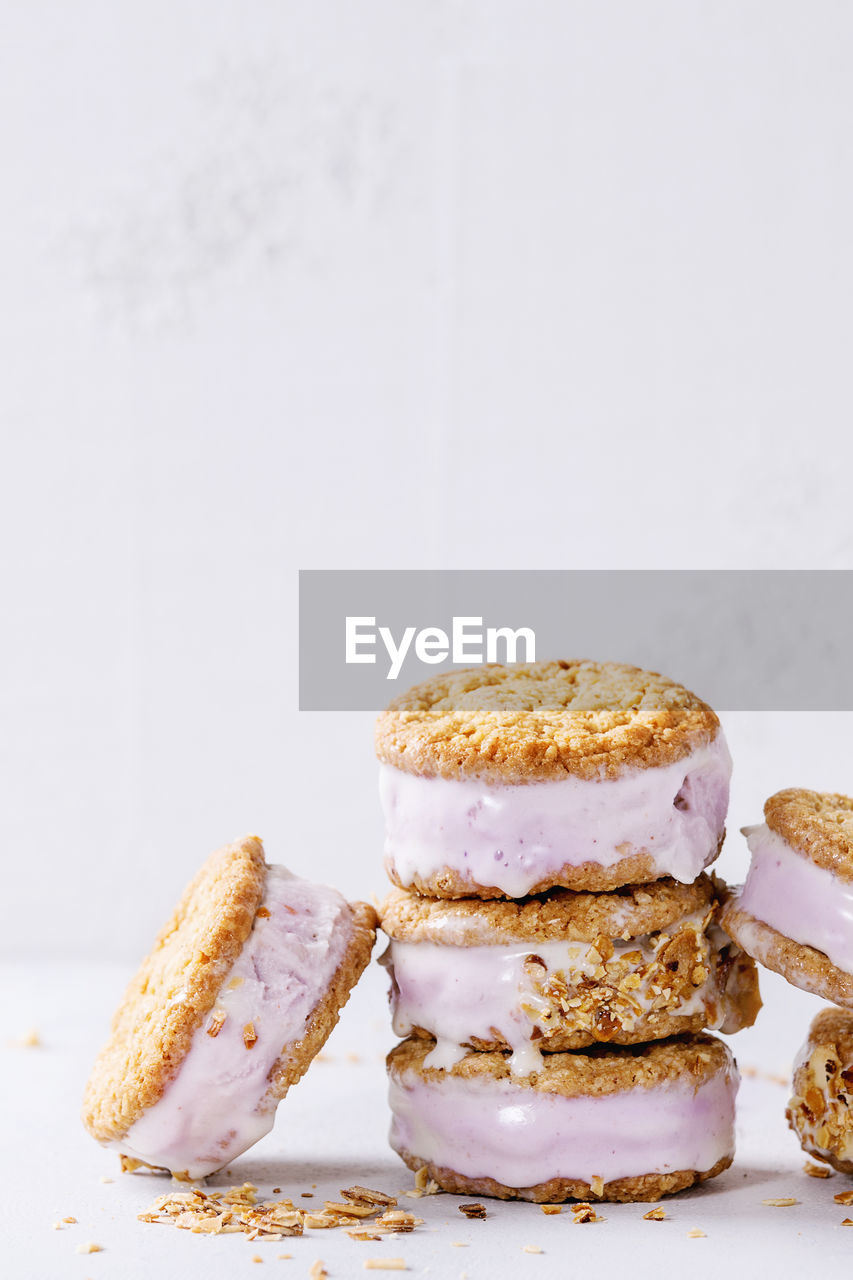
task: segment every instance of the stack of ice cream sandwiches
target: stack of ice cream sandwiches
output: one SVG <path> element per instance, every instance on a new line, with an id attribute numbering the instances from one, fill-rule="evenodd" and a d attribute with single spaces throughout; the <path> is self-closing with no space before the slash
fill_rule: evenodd
<path id="1" fill-rule="evenodd" d="M 721 1173 L 732 1161 L 737 1070 L 729 1048 L 706 1030 L 733 1032 L 752 1023 L 760 1005 L 755 966 L 718 926 L 727 888 L 703 872 L 721 850 L 732 766 L 717 715 L 691 692 L 659 675 L 623 665 L 562 661 L 508 667 L 492 665 L 443 674 L 398 697 L 379 718 L 376 736 L 386 828 L 386 869 L 396 887 L 382 906 L 395 1033 L 407 1037 L 388 1055 L 393 1146 L 412 1169 L 422 1169 L 447 1191 L 549 1202 L 569 1199 L 650 1200 Z"/>

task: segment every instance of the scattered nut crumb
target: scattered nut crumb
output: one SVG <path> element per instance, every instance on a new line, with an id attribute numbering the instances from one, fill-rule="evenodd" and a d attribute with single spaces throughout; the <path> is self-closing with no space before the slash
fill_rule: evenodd
<path id="1" fill-rule="evenodd" d="M 347 1061 L 351 1063 L 358 1064 L 361 1060 L 360 1055 L 354 1052 L 348 1052 L 346 1056 Z"/>
<path id="2" fill-rule="evenodd" d="M 803 1171 L 810 1177 L 825 1179 L 833 1176 L 833 1171 L 825 1166 L 820 1166 L 807 1161 L 803 1167 Z"/>
<path id="3" fill-rule="evenodd" d="M 340 1202 L 326 1201 L 322 1212 L 294 1206 L 291 1199 L 256 1202 L 257 1187 L 245 1182 L 242 1187 L 231 1187 L 227 1192 L 205 1191 L 193 1185 L 189 1189 L 160 1196 L 146 1211 L 137 1215 L 140 1220 L 152 1223 L 165 1223 L 194 1233 L 213 1234 L 244 1233 L 249 1240 L 262 1239 L 278 1240 L 288 1236 L 302 1235 L 304 1229 L 357 1228 L 347 1233 L 354 1239 L 379 1241 L 384 1235 L 411 1232 L 424 1221 L 405 1210 L 396 1209 L 396 1198 L 369 1188 L 353 1187 L 341 1192 L 346 1199 Z"/>
<path id="4" fill-rule="evenodd" d="M 68 1215 L 70 1216 L 65 1216 L 62 1220 L 63 1223 L 70 1224 L 77 1224 L 77 1220 L 76 1217 Z"/>
<path id="5" fill-rule="evenodd" d="M 588 1203 L 582 1202 L 572 1206 L 573 1222 L 578 1224 L 599 1222 L 605 1220 L 596 1213 L 592 1205 Z"/>
<path id="6" fill-rule="evenodd" d="M 526 1253 L 533 1254 L 542 1254 L 543 1250 L 539 1246 L 531 1245 L 526 1245 L 522 1247 L 522 1251 Z"/>
<path id="7" fill-rule="evenodd" d="M 701 1238 L 706 1238 L 706 1233 L 702 1230 L 698 1228 L 694 1228 L 687 1232 L 687 1237 L 696 1239 Z"/>
<path id="8" fill-rule="evenodd" d="M 591 1190 L 594 1195 L 599 1196 L 603 1195 L 604 1185 L 604 1179 L 600 1176 L 596 1175 L 591 1178 L 590 1183 Z"/>
<path id="9" fill-rule="evenodd" d="M 108 1176 L 102 1175 L 99 1180 L 103 1184 L 111 1184 L 115 1181 L 113 1178 Z"/>
<path id="10" fill-rule="evenodd" d="M 853 1226 L 853 1219 L 845 1218 L 840 1225 L 845 1226 Z"/>
<path id="11" fill-rule="evenodd" d="M 558 1204 L 542 1204 L 541 1209 L 542 1213 L 548 1215 L 560 1214 L 562 1211 L 562 1206 Z"/>
<path id="12" fill-rule="evenodd" d="M 666 1219 L 666 1213 L 662 1206 L 657 1206 L 650 1210 L 643 1215 L 643 1220 L 661 1221 Z"/>
<path id="13" fill-rule="evenodd" d="M 79 1254 L 91 1254 L 101 1252 L 103 1248 L 101 1245 L 91 1241 L 84 1244 L 82 1243 L 77 1246 L 75 1251 Z"/>
<path id="14" fill-rule="evenodd" d="M 280 1260 L 289 1260 L 293 1258 L 293 1255 L 288 1253 L 282 1253 L 276 1256 Z"/>
<path id="15" fill-rule="evenodd" d="M 315 1260 L 311 1267 L 309 1272 L 310 1280 L 324 1280 L 328 1275 L 323 1263 L 321 1260 Z"/>
<path id="16" fill-rule="evenodd" d="M 122 1172 L 127 1172 L 131 1173 L 141 1166 L 143 1162 L 139 1160 L 122 1154 L 120 1157 L 120 1165 Z"/>
<path id="17" fill-rule="evenodd" d="M 63 1225 L 59 1220 L 51 1224 L 51 1229 L 56 1230 L 63 1230 Z"/>
<path id="18" fill-rule="evenodd" d="M 797 1198 L 792 1197 L 773 1198 L 763 1199 L 761 1203 L 766 1206 L 775 1207 L 788 1207 L 798 1204 Z"/>
<path id="19" fill-rule="evenodd" d="M 452 1247 L 468 1247 L 468 1243 L 460 1241 L 452 1241 L 451 1243 Z"/>
<path id="20" fill-rule="evenodd" d="M 469 1219 L 485 1219 L 487 1215 L 485 1207 L 482 1203 L 476 1202 L 469 1202 L 457 1206 L 460 1213 Z"/>
<path id="21" fill-rule="evenodd" d="M 377 1270 L 389 1270 L 400 1271 L 408 1269 L 404 1259 L 399 1257 L 390 1257 L 388 1258 L 373 1258 L 365 1259 L 363 1263 L 364 1269 Z"/>
<path id="22" fill-rule="evenodd" d="M 302 1192 L 304 1193 L 300 1193 L 302 1198 L 313 1198 L 313 1192 Z"/>
<path id="23" fill-rule="evenodd" d="M 272 1194 L 275 1195 L 279 1195 L 281 1192 L 281 1187 L 274 1187 L 272 1190 Z M 289 1255 L 284 1255 L 287 1256 L 291 1256 Z"/>
<path id="24" fill-rule="evenodd" d="M 836 1203 L 846 1206 L 853 1204 L 853 1189 L 833 1195 Z"/>
<path id="25" fill-rule="evenodd" d="M 244 1044 L 247 1050 L 251 1050 L 257 1042 L 258 1037 L 254 1027 L 254 1023 L 251 1021 L 246 1023 L 243 1029 L 243 1038 Z"/>
<path id="26" fill-rule="evenodd" d="M 393 1207 L 397 1205 L 396 1198 L 386 1193 L 372 1189 L 356 1184 L 349 1188 L 341 1189 L 341 1194 L 345 1200 L 352 1201 L 362 1204 L 371 1204 L 382 1207 Z"/>
<path id="27" fill-rule="evenodd" d="M 253 1263 L 262 1263 L 263 1259 L 259 1254 L 254 1254 L 251 1259 Z"/>

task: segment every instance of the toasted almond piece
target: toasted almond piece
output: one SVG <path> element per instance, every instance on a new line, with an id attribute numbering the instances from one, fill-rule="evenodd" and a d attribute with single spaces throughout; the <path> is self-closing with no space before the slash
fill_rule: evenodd
<path id="1" fill-rule="evenodd" d="M 103 1246 L 94 1242 L 90 1241 L 89 1242 L 79 1244 L 76 1248 L 75 1252 L 79 1254 L 91 1254 L 103 1251 Z"/>
<path id="2" fill-rule="evenodd" d="M 326 1229 L 335 1227 L 339 1225 L 340 1220 L 337 1215 L 320 1212 L 311 1213 L 305 1212 L 303 1220 L 305 1226 L 311 1229 Z"/>
<path id="3" fill-rule="evenodd" d="M 522 1247 L 522 1251 L 526 1253 L 533 1254 L 541 1254 L 544 1252 L 539 1246 L 531 1245 L 526 1245 Z"/>
<path id="4" fill-rule="evenodd" d="M 372 1241 L 377 1242 L 381 1239 L 384 1232 L 378 1233 L 369 1229 L 364 1228 L 356 1230 L 351 1230 L 347 1231 L 347 1235 L 351 1238 L 358 1241 Z"/>
<path id="5" fill-rule="evenodd" d="M 336 1202 L 326 1200 L 323 1207 L 326 1212 L 358 1218 L 370 1217 L 376 1213 L 378 1206 L 358 1203 L 354 1201 L 348 1202 Z"/>
<path id="6" fill-rule="evenodd" d="M 363 1268 L 371 1270 L 389 1270 L 400 1271 L 408 1269 L 404 1259 L 399 1257 L 390 1257 L 388 1258 L 373 1258 L 365 1259 L 363 1263 Z"/>
<path id="7" fill-rule="evenodd" d="M 826 1166 L 817 1165 L 808 1161 L 803 1165 L 803 1170 L 809 1177 L 825 1179 L 833 1176 L 833 1171 Z"/>
<path id="8" fill-rule="evenodd" d="M 257 1042 L 258 1038 L 253 1021 L 248 1021 L 243 1028 L 243 1041 L 246 1049 L 251 1050 Z"/>
<path id="9" fill-rule="evenodd" d="M 853 1226 L 853 1219 L 845 1218 L 840 1225 L 845 1226 Z"/>
<path id="10" fill-rule="evenodd" d="M 694 1228 L 687 1232 L 687 1237 L 695 1239 L 702 1238 L 706 1238 L 706 1233 L 702 1230 L 698 1228 Z"/>
<path id="11" fill-rule="evenodd" d="M 344 1199 L 362 1204 L 371 1204 L 381 1207 L 391 1207 L 396 1206 L 397 1202 L 396 1198 L 383 1192 L 374 1190 L 360 1185 L 355 1185 L 349 1188 L 341 1189 L 341 1194 Z"/>
<path id="12" fill-rule="evenodd" d="M 657 1206 L 643 1215 L 643 1220 L 661 1221 L 666 1219 L 666 1213 L 662 1206 Z"/>
<path id="13" fill-rule="evenodd" d="M 310 1280 L 326 1280 L 328 1274 L 322 1261 L 318 1259 L 314 1261 L 310 1269 L 309 1274 Z"/>
<path id="14" fill-rule="evenodd" d="M 485 1207 L 481 1202 L 469 1202 L 457 1205 L 459 1212 L 469 1219 L 485 1219 L 487 1215 Z"/>
<path id="15" fill-rule="evenodd" d="M 603 1195 L 604 1185 L 604 1181 L 603 1177 L 596 1175 L 591 1178 L 590 1183 L 591 1190 L 594 1195 L 599 1196 Z"/>
<path id="16" fill-rule="evenodd" d="M 798 1203 L 797 1199 L 793 1197 L 779 1197 L 773 1198 L 763 1199 L 761 1203 L 766 1206 L 773 1207 L 790 1207 Z"/>
<path id="17" fill-rule="evenodd" d="M 542 1204 L 541 1209 L 542 1213 L 548 1215 L 560 1214 L 562 1211 L 562 1206 L 558 1204 Z"/>
<path id="18" fill-rule="evenodd" d="M 68 1224 L 77 1224 L 77 1220 L 76 1217 L 69 1215 L 70 1216 L 65 1216 L 62 1220 L 63 1223 Z"/>
<path id="19" fill-rule="evenodd" d="M 853 1189 L 834 1194 L 834 1201 L 839 1204 L 845 1206 L 853 1204 Z"/>
<path id="20" fill-rule="evenodd" d="M 212 1014 L 206 1029 L 208 1035 L 213 1038 L 216 1038 L 221 1030 L 226 1020 L 227 1016 L 224 1010 L 216 1009 Z"/>

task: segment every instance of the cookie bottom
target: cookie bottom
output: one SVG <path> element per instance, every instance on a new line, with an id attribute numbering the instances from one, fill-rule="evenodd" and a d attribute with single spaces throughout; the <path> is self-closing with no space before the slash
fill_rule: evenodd
<path id="1" fill-rule="evenodd" d="M 642 885 L 672 876 L 671 869 L 660 865 L 650 853 L 637 853 L 624 857 L 609 865 L 588 861 L 580 864 L 566 863 L 524 888 L 524 895 L 537 895 L 556 888 L 566 888 L 577 891 L 606 892 L 628 885 Z M 415 873 L 407 880 L 400 877 L 392 857 L 385 857 L 385 871 L 397 887 L 411 890 L 426 897 L 444 899 L 479 898 L 485 900 L 512 897 L 497 886 L 482 884 L 447 864 L 426 875 Z M 719 856 L 725 837 L 724 830 L 716 846 L 712 848 L 701 865 L 694 868 L 693 880 Z"/>
<path id="2" fill-rule="evenodd" d="M 740 908 L 736 894 L 729 904 L 725 906 L 720 919 L 721 926 L 747 953 L 766 967 L 779 974 L 794 986 L 849 1009 L 853 1009 L 853 976 L 834 965 L 824 953 L 806 944 L 797 942 Z"/>
<path id="3" fill-rule="evenodd" d="M 557 1203 L 570 1200 L 622 1202 L 650 1202 L 681 1191 L 719 1175 L 732 1164 L 733 1155 L 724 1156 L 708 1171 L 682 1170 L 669 1173 L 653 1173 L 617 1179 L 605 1183 L 596 1191 L 586 1182 L 561 1178 L 554 1178 L 530 1187 L 514 1188 L 488 1177 L 466 1177 L 451 1169 L 427 1162 L 405 1151 L 399 1151 L 401 1157 L 409 1168 L 416 1172 L 425 1166 L 429 1176 L 447 1193 L 462 1195 L 485 1196 L 502 1199 L 517 1199 L 537 1203 Z"/>

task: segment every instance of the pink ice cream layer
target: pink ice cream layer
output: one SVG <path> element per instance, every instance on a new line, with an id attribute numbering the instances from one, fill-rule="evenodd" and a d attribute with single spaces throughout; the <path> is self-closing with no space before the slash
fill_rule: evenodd
<path id="1" fill-rule="evenodd" d="M 212 1012 L 194 1034 L 189 1051 L 160 1099 L 144 1112 L 115 1147 L 125 1154 L 200 1179 L 225 1165 L 265 1135 L 273 1126 L 277 1100 L 267 1098 L 270 1070 L 289 1045 L 304 1034 L 307 1023 L 340 964 L 353 934 L 350 905 L 333 889 L 297 878 L 283 867 L 270 866 L 262 904 L 270 914 L 256 917 L 251 933 L 218 996 Z M 249 1023 L 257 1041 L 248 1049 L 244 1035 Z M 209 1033 L 225 1015 L 217 1035 Z"/>
<path id="2" fill-rule="evenodd" d="M 734 1151 L 735 1099 L 740 1078 L 732 1060 L 729 1068 L 712 1076 L 695 1088 L 689 1080 L 675 1079 L 663 1085 L 648 1088 L 636 1087 L 612 1095 L 571 1097 L 537 1091 L 506 1081 L 485 1077 L 462 1079 L 451 1076 L 426 1081 L 413 1070 L 391 1078 L 389 1098 L 393 1116 L 390 1137 L 391 1147 L 471 1178 L 488 1177 L 517 1190 L 560 1178 L 589 1182 L 600 1176 L 605 1182 L 627 1177 L 687 1170 L 705 1172 Z"/>
<path id="3" fill-rule="evenodd" d="M 496 786 L 478 779 L 454 780 L 410 774 L 385 764 L 380 766 L 380 794 L 386 821 L 385 861 L 407 887 L 419 876 L 427 880 L 447 866 L 479 886 L 493 887 L 509 897 L 520 897 L 567 865 L 576 866 L 590 862 L 606 868 L 632 854 L 649 854 L 660 876 L 669 875 L 682 882 L 692 882 L 714 857 L 723 832 L 728 805 L 731 760 L 722 731 L 714 740 L 668 766 L 627 769 L 614 779 L 591 781 L 570 776 L 558 781 Z"/>
<path id="4" fill-rule="evenodd" d="M 816 864 L 795 849 L 765 824 L 744 828 L 751 854 L 750 869 L 738 902 L 740 908 L 795 941 L 822 951 L 839 969 L 853 973 L 853 883 Z"/>

